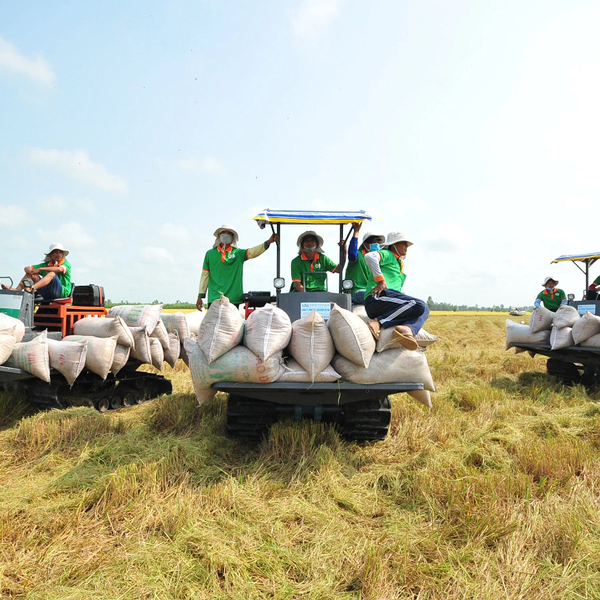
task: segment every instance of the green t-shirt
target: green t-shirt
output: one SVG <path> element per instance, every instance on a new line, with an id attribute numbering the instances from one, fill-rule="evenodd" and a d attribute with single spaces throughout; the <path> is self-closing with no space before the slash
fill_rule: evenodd
<path id="1" fill-rule="evenodd" d="M 206 252 L 203 266 L 203 270 L 209 271 L 208 296 L 207 300 L 209 304 L 220 298 L 222 292 L 233 304 L 239 304 L 242 302 L 243 290 L 243 267 L 244 263 L 247 259 L 247 250 L 233 247 L 230 252 L 225 253 L 225 260 L 222 262 L 222 254 L 217 248 L 213 248 Z"/>
<path id="2" fill-rule="evenodd" d="M 358 259 L 354 262 L 349 262 L 345 274 L 345 279 L 352 279 L 354 286 L 350 292 L 353 293 L 359 290 L 365 290 L 369 281 L 372 276 L 370 270 L 366 264 L 363 251 L 359 248 L 358 253 Z"/>
<path id="3" fill-rule="evenodd" d="M 308 273 L 306 280 L 305 291 L 311 292 L 316 291 L 326 291 L 326 273 L 312 273 L 316 271 L 332 271 L 338 265 L 323 253 L 315 253 L 315 259 L 311 261 L 305 258 L 303 259 L 304 254 L 300 254 L 291 261 L 291 270 L 292 282 L 297 281 L 302 283 L 304 273 Z M 291 287 L 294 291 L 296 287 Z"/>
<path id="4" fill-rule="evenodd" d="M 392 252 L 386 249 L 378 251 L 381 257 L 380 263 L 380 267 L 386 283 L 387 288 L 401 292 L 406 276 L 403 271 L 403 264 Z M 369 279 L 364 296 L 370 295 L 371 291 L 378 285 L 369 269 Z"/>
<path id="5" fill-rule="evenodd" d="M 557 288 L 554 294 L 554 297 L 551 296 L 550 292 L 544 293 L 548 290 L 541 291 L 536 298 L 541 300 L 545 308 L 554 312 L 560 307 L 562 301 L 566 299 L 566 295 L 563 290 Z"/>
<path id="6" fill-rule="evenodd" d="M 64 258 L 60 264 L 61 265 L 56 265 L 51 261 L 40 263 L 32 266 L 34 269 L 51 266 L 65 266 L 65 273 L 60 272 L 56 274 L 62 286 L 61 298 L 66 298 L 70 297 L 72 289 L 71 274 L 71 264 Z M 43 276 L 48 272 L 42 272 L 39 276 Z"/>

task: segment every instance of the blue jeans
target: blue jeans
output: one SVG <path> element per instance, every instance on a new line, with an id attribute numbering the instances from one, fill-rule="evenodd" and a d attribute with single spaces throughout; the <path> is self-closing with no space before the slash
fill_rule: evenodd
<path id="1" fill-rule="evenodd" d="M 38 292 L 43 298 L 45 300 L 59 299 L 62 295 L 62 285 L 58 276 L 55 276 L 49 284 L 37 290 Z"/>
<path id="2" fill-rule="evenodd" d="M 398 325 L 407 325 L 415 336 L 423 325 L 429 315 L 429 309 L 424 301 L 410 296 L 405 295 L 392 289 L 386 289 L 376 298 L 370 295 L 365 297 L 365 308 L 369 318 L 378 320 L 382 328 L 389 328 Z"/>

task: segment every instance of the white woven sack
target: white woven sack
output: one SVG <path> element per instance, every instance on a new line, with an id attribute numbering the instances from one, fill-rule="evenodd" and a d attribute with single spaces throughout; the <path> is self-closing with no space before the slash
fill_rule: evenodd
<path id="1" fill-rule="evenodd" d="M 289 343 L 292 333 L 292 325 L 289 316 L 281 309 L 271 304 L 267 304 L 263 307 L 257 309 L 251 313 L 245 323 L 243 344 L 263 360 L 267 360 L 274 354 L 284 349 Z"/>
<path id="2" fill-rule="evenodd" d="M 600 333 L 600 318 L 587 310 L 584 315 L 573 324 L 572 329 L 573 340 L 575 344 L 581 344 L 594 335 Z"/>
<path id="3" fill-rule="evenodd" d="M 586 340 L 582 343 L 581 342 L 581 347 L 587 347 L 600 348 L 600 333 L 592 336 Z"/>
<path id="4" fill-rule="evenodd" d="M 164 324 L 168 333 L 172 333 L 176 332 L 180 341 L 190 336 L 190 329 L 186 316 L 187 315 L 180 311 L 174 313 L 170 313 L 162 312 L 160 317 Z M 199 315 L 205 314 L 198 311 L 195 311 Z M 198 319 L 198 328 L 201 321 L 201 319 Z M 198 332 L 196 328 L 196 336 Z"/>
<path id="5" fill-rule="evenodd" d="M 164 352 L 163 347 L 159 339 L 150 337 L 149 340 L 150 344 L 151 364 L 156 368 L 162 371 L 163 367 L 164 357 Z"/>
<path id="6" fill-rule="evenodd" d="M 110 371 L 113 363 L 115 351 L 117 344 L 117 336 L 107 338 L 103 338 L 91 336 L 73 335 L 69 335 L 62 339 L 66 341 L 74 341 L 87 340 L 87 351 L 85 363 L 85 368 L 105 379 Z"/>
<path id="7" fill-rule="evenodd" d="M 537 333 L 541 331 L 550 330 L 551 328 L 554 317 L 554 313 L 546 308 L 542 305 L 541 305 L 532 311 L 529 321 L 529 326 L 532 333 Z"/>
<path id="8" fill-rule="evenodd" d="M 152 332 L 150 333 L 150 337 L 153 338 L 158 339 L 163 348 L 164 348 L 169 346 L 169 341 L 168 332 L 164 323 L 160 318 L 156 326 Z"/>
<path id="9" fill-rule="evenodd" d="M 311 378 L 305 369 L 303 369 L 299 363 L 292 358 L 288 358 L 284 364 L 284 372 L 278 380 L 280 382 L 311 382 Z M 342 377 L 335 371 L 331 365 L 328 365 L 324 370 L 315 377 L 314 382 L 335 382 Z"/>
<path id="10" fill-rule="evenodd" d="M 580 318 L 578 311 L 575 307 L 567 305 L 561 305 L 557 310 L 554 316 L 553 321 L 553 327 L 558 329 L 566 327 L 572 327 Z"/>
<path id="11" fill-rule="evenodd" d="M 367 314 L 364 305 L 354 305 L 352 308 L 352 313 L 360 317 L 363 321 L 368 322 L 370 319 Z"/>
<path id="12" fill-rule="evenodd" d="M 110 317 L 120 316 L 129 327 L 145 327 L 149 332 L 153 331 L 160 317 L 163 304 L 153 304 L 151 305 L 121 305 L 111 307 L 107 316 Z"/>
<path id="13" fill-rule="evenodd" d="M 376 343 L 374 338 L 366 323 L 357 315 L 334 304 L 331 310 L 328 325 L 335 347 L 338 353 L 360 366 L 368 367 L 371 359 L 375 351 Z"/>
<path id="14" fill-rule="evenodd" d="M 316 377 L 330 364 L 335 352 L 335 346 L 328 327 L 323 317 L 313 310 L 309 315 L 292 323 L 292 335 L 288 350 L 290 354 L 309 374 L 310 380 L 314 382 Z"/>
<path id="15" fill-rule="evenodd" d="M 117 343 L 123 345 L 130 347 L 134 345 L 134 340 L 132 334 L 124 320 L 120 316 L 110 317 L 95 317 L 89 316 L 76 321 L 73 327 L 73 335 L 91 336 L 105 338 L 117 336 Z"/>
<path id="16" fill-rule="evenodd" d="M 110 370 L 113 375 L 117 375 L 117 374 L 127 363 L 130 357 L 131 347 L 117 344 L 115 348 L 115 351 L 112 364 Z"/>
<path id="17" fill-rule="evenodd" d="M 414 351 L 403 349 L 392 349 L 385 352 L 374 355 L 368 368 L 358 366 L 337 353 L 332 361 L 332 366 L 346 381 L 363 384 L 390 383 L 422 383 L 425 390 L 436 391 L 424 352 L 419 350 Z"/>
<path id="18" fill-rule="evenodd" d="M 551 349 L 554 350 L 565 348 L 574 345 L 574 342 L 572 334 L 572 327 L 565 327 L 559 328 L 553 327 L 550 335 L 550 339 Z"/>
<path id="19" fill-rule="evenodd" d="M 16 318 L 10 316 L 0 312 L 0 331 L 4 331 L 6 330 L 11 331 L 17 343 L 21 342 L 24 336 L 25 332 L 25 326 L 23 322 Z"/>
<path id="20" fill-rule="evenodd" d="M 394 327 L 388 328 L 381 328 L 379 340 L 377 340 L 376 348 L 378 353 L 382 352 L 389 349 L 403 347 L 399 341 L 393 337 Z M 426 330 L 422 329 L 416 334 L 415 338 L 420 347 L 425 348 L 439 339 L 437 336 L 429 333 Z"/>
<path id="21" fill-rule="evenodd" d="M 11 330 L 7 329 L 3 330 L 0 330 L 0 366 L 10 357 L 16 343 L 16 339 L 14 333 L 14 326 Z"/>
<path id="22" fill-rule="evenodd" d="M 432 408 L 431 395 L 430 391 L 426 390 L 411 390 L 406 392 L 412 397 L 429 408 Z"/>
<path id="23" fill-rule="evenodd" d="M 40 379 L 49 383 L 51 379 L 50 372 L 47 338 L 47 332 L 45 329 L 42 333 L 29 342 L 16 343 L 9 358 L 5 361 L 4 365 L 10 367 L 19 368 L 32 374 Z"/>
<path id="24" fill-rule="evenodd" d="M 185 318 L 188 325 L 189 331 L 189 337 L 198 336 L 200 326 L 206 314 L 206 311 L 193 311 L 189 313 L 185 313 Z M 180 333 L 180 337 L 183 341 L 187 336 L 181 336 Z"/>
<path id="25" fill-rule="evenodd" d="M 244 322 L 237 307 L 230 303 L 228 297 L 222 296 L 221 298 L 213 302 L 201 324 L 198 335 L 198 343 L 211 363 L 224 354 L 242 342 L 244 330 Z"/>
<path id="26" fill-rule="evenodd" d="M 61 373 L 65 378 L 71 387 L 85 366 L 87 351 L 87 340 L 56 340 L 49 338 L 47 340 L 50 367 Z"/>
<path id="27" fill-rule="evenodd" d="M 549 343 L 550 335 L 550 330 L 541 330 L 533 334 L 529 325 L 516 323 L 510 319 L 506 319 L 506 344 L 505 349 L 507 350 L 515 344 L 522 343 L 530 343 L 545 344 Z"/>
<path id="28" fill-rule="evenodd" d="M 174 368 L 177 361 L 180 356 L 181 350 L 181 346 L 179 336 L 176 330 L 168 334 L 169 340 L 169 347 L 164 349 L 164 359 L 170 366 Z"/>
<path id="29" fill-rule="evenodd" d="M 134 345 L 131 350 L 130 357 L 140 361 L 145 364 L 152 364 L 152 360 L 150 346 L 150 339 L 147 333 L 146 327 L 129 327 L 134 339 Z"/>
<path id="30" fill-rule="evenodd" d="M 218 381 L 249 383 L 271 383 L 278 380 L 284 370 L 281 351 L 265 361 L 259 358 L 250 350 L 244 346 L 237 346 L 211 363 L 209 363 L 207 358 L 201 347 L 190 338 L 185 338 L 184 345 L 188 358 L 195 393 L 200 404 L 214 396 L 215 390 L 210 390 L 211 385 Z"/>

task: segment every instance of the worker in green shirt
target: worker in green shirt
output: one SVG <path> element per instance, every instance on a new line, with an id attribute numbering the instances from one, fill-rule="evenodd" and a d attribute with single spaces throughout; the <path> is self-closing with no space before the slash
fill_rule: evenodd
<path id="1" fill-rule="evenodd" d="M 358 237 L 362 223 L 352 223 L 353 233 L 348 249 L 348 264 L 346 268 L 345 279 L 351 279 L 354 285 L 351 291 L 352 299 L 352 303 L 364 305 L 364 301 L 365 291 L 371 276 L 371 272 L 365 261 L 365 255 L 370 251 L 378 250 L 385 244 L 386 236 L 372 232 L 365 232 L 359 248 L 358 243 Z"/>
<path id="2" fill-rule="evenodd" d="M 345 259 L 345 253 L 343 257 L 342 264 L 338 265 L 322 251 L 323 238 L 310 229 L 304 232 L 298 237 L 297 244 L 299 249 L 298 254 L 291 262 L 292 291 L 305 292 L 327 291 L 326 280 L 326 272 L 339 273 L 343 267 Z M 339 244 L 345 246 L 344 239 Z"/>
<path id="3" fill-rule="evenodd" d="M 231 224 L 224 224 L 214 232 L 215 242 L 212 249 L 206 252 L 199 287 L 199 291 L 196 306 L 202 312 L 204 300 L 208 292 L 208 306 L 223 295 L 227 297 L 231 303 L 238 305 L 242 302 L 243 290 L 243 266 L 246 260 L 258 257 L 268 249 L 271 243 L 277 241 L 278 237 L 275 233 L 264 243 L 249 249 L 239 249 L 237 246 L 239 235 Z"/>
<path id="4" fill-rule="evenodd" d="M 545 308 L 553 312 L 555 312 L 562 305 L 567 305 L 567 300 L 565 292 L 561 289 L 557 289 L 558 281 L 550 277 L 546 277 L 542 285 L 545 289 L 538 294 L 534 303 L 536 308 L 543 304 Z"/>
<path id="5" fill-rule="evenodd" d="M 52 300 L 70 297 L 72 292 L 71 271 L 71 265 L 65 258 L 70 252 L 59 243 L 52 243 L 44 258 L 44 262 L 24 267 L 25 275 L 15 289 L 1 283 L 2 289 L 19 291 L 24 290 L 31 293 L 37 293 L 45 300 Z"/>

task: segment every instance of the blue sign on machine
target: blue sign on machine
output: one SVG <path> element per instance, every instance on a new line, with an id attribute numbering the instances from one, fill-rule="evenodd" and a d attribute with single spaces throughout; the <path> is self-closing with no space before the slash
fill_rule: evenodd
<path id="1" fill-rule="evenodd" d="M 329 319 L 331 310 L 331 302 L 302 302 L 300 305 L 301 318 L 302 318 L 308 315 L 314 310 L 327 321 Z"/>

